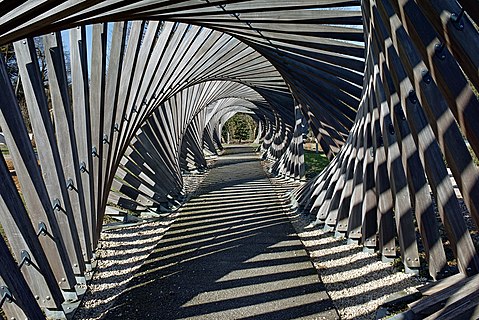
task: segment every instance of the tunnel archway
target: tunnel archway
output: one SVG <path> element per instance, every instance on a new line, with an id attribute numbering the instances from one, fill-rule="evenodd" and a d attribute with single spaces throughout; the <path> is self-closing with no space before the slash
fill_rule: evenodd
<path id="1" fill-rule="evenodd" d="M 220 121 L 230 114 L 246 109 L 252 111 L 263 129 L 262 150 L 264 157 L 272 160 L 274 173 L 299 179 L 304 175 L 301 125 L 306 121 L 332 163 L 319 175 L 291 194 L 300 212 L 310 215 L 318 223 L 388 257 L 396 256 L 396 247 L 407 271 L 420 267 L 418 243 L 423 247 L 431 278 L 442 278 L 447 265 L 446 251 L 451 251 L 460 272 L 469 276 L 479 272 L 479 257 L 460 203 L 467 209 L 475 231 L 479 222 L 479 172 L 472 158 L 479 153 L 478 98 L 479 35 L 477 29 L 479 17 L 473 1 L 349 1 L 337 0 L 295 1 L 188 1 L 177 2 L 62 1 L 4 3 L 0 20 L 0 44 L 14 43 L 16 65 L 37 148 L 33 149 L 4 58 L 0 64 L 0 122 L 22 191 L 18 192 L 3 157 L 0 162 L 1 188 L 0 213 L 12 255 L 4 242 L 0 241 L 1 255 L 7 270 L 0 273 L 7 289 L 5 295 L 15 300 L 14 304 L 2 304 L 8 315 L 39 318 L 39 307 L 59 311 L 64 300 L 75 299 L 94 258 L 104 212 L 109 202 L 128 208 L 166 208 L 182 197 L 182 169 L 205 167 L 202 150 L 206 139 L 211 149 L 218 145 Z M 41 35 L 47 79 L 37 63 L 40 52 L 32 37 Z M 68 42 L 70 57 L 65 59 L 64 42 Z M 450 245 L 444 246 L 440 238 L 446 238 Z M 26 261 L 38 268 L 25 268 Z M 454 192 L 454 182 L 463 201 Z"/>

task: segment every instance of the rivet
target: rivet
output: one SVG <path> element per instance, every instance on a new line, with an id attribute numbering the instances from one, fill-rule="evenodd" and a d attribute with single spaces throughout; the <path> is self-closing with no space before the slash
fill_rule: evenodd
<path id="1" fill-rule="evenodd" d="M 416 102 L 417 104 L 417 96 L 414 90 L 411 90 L 409 93 L 408 97 L 411 103 L 415 104 Z"/>
<path id="2" fill-rule="evenodd" d="M 427 69 L 423 69 L 421 73 L 422 73 L 422 79 L 426 84 L 430 84 L 432 80 L 431 77 L 431 76 L 428 70 Z"/>
<path id="3" fill-rule="evenodd" d="M 434 45 L 435 52 L 437 56 L 440 60 L 444 60 L 446 57 L 444 50 L 445 47 L 443 43 L 438 43 Z"/>
<path id="4" fill-rule="evenodd" d="M 456 13 L 452 13 L 450 17 L 450 21 L 451 20 L 454 27 L 458 30 L 462 31 L 464 28 L 464 24 L 462 21 L 462 17 L 464 13 L 464 9 L 462 9 L 458 16 Z"/>
<path id="5" fill-rule="evenodd" d="M 379 146 L 383 146 L 384 144 L 383 138 L 381 134 L 379 134 L 377 138 L 377 145 Z"/>
<path id="6" fill-rule="evenodd" d="M 52 298 L 50 296 L 46 296 L 46 300 L 50 300 Z"/>
<path id="7" fill-rule="evenodd" d="M 74 190 L 74 184 L 73 179 L 69 178 L 67 180 L 67 189 L 70 191 Z"/>
<path id="8" fill-rule="evenodd" d="M 94 145 L 92 148 L 92 153 L 91 151 L 92 155 L 92 156 L 96 157 L 98 156 L 98 152 L 96 147 Z"/>
<path id="9" fill-rule="evenodd" d="M 79 169 L 81 173 L 85 173 L 86 171 L 86 163 L 82 161 L 81 163 L 80 161 L 80 167 Z"/>
<path id="10" fill-rule="evenodd" d="M 406 121 L 406 118 L 403 111 L 401 106 L 399 105 L 397 105 L 395 109 L 395 111 L 397 115 L 399 118 L 400 119 L 404 121 L 405 119 Z"/>
<path id="11" fill-rule="evenodd" d="M 395 133 L 395 129 L 393 124 L 391 123 L 389 123 L 388 128 L 389 133 L 390 135 L 394 135 Z"/>

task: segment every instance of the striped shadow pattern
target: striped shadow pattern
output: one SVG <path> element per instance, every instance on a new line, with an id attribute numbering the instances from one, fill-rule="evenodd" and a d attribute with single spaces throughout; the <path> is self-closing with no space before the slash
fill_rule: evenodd
<path id="1" fill-rule="evenodd" d="M 472 159 L 479 153 L 479 103 L 474 91 L 479 85 L 479 58 L 478 10 L 474 0 L 445 1 L 305 0 L 294 1 L 234 0 L 137 1 L 130 3 L 119 1 L 3 1 L 0 17 L 0 44 L 14 49 L 17 74 L 13 75 L 3 56 L 0 60 L 0 123 L 21 191 L 15 185 L 3 155 L 0 161 L 0 215 L 8 244 L 0 238 L 0 256 L 6 267 L 1 270 L 3 309 L 8 317 L 42 319 L 42 310 L 55 316 L 64 316 L 69 302 L 77 300 L 83 291 L 94 260 L 106 207 L 113 205 L 130 210 L 151 210 L 166 215 L 184 196 L 182 172 L 205 169 L 205 150 L 211 155 L 221 148 L 221 127 L 237 112 L 249 113 L 259 125 L 258 140 L 263 158 L 273 160 L 273 172 L 297 180 L 304 176 L 303 134 L 308 126 L 331 161 L 327 169 L 292 193 L 300 211 L 313 217 L 317 224 L 379 252 L 384 258 L 399 256 L 407 271 L 419 269 L 422 251 L 432 278 L 442 278 L 447 270 L 447 253 L 456 260 L 459 272 L 469 276 L 479 271 L 479 260 L 469 228 L 477 232 L 479 199 L 478 170 Z M 450 169 L 470 218 L 464 215 L 446 167 Z M 19 103 L 27 111 L 31 128 L 25 125 Z M 34 134 L 35 145 L 30 141 L 29 130 Z M 22 101 L 16 96 L 21 87 Z"/>

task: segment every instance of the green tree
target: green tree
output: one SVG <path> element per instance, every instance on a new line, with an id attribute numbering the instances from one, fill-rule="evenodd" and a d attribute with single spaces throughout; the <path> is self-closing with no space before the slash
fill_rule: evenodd
<path id="1" fill-rule="evenodd" d="M 256 128 L 256 124 L 254 120 L 249 115 L 241 113 L 236 114 L 227 121 L 223 127 L 222 134 L 224 141 L 227 141 L 228 132 L 230 137 L 240 143 L 246 141 L 250 141 L 254 140 Z"/>

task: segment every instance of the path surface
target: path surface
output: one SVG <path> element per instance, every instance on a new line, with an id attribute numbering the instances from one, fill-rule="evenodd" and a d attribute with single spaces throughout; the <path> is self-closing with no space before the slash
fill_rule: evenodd
<path id="1" fill-rule="evenodd" d="M 180 215 L 148 258 L 125 292 L 118 298 L 114 306 L 107 314 L 105 319 L 319 319 L 337 319 L 337 314 L 304 248 L 285 214 L 269 181 L 265 174 L 257 157 L 250 147 L 235 147 L 227 150 L 207 176 L 197 193 L 183 208 Z"/>

